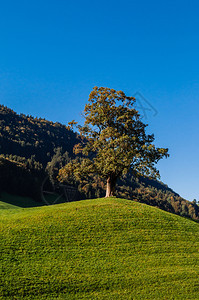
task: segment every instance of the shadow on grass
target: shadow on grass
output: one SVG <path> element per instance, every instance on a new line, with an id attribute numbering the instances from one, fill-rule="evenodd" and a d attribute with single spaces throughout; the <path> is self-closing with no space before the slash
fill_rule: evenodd
<path id="1" fill-rule="evenodd" d="M 29 197 L 25 197 L 14 195 L 9 194 L 5 192 L 2 192 L 0 195 L 0 209 L 5 209 L 20 208 L 24 208 L 37 207 L 55 204 L 64 203 L 67 201 L 63 198 L 59 198 L 61 199 L 57 200 L 57 195 L 50 195 L 46 197 L 46 202 L 40 201 L 36 201 L 33 199 Z"/>

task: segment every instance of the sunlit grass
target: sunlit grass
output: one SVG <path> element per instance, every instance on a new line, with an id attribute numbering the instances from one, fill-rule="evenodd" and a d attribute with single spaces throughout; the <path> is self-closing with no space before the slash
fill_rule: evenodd
<path id="1" fill-rule="evenodd" d="M 153 207 L 131 201 L 113 198 L 105 199 L 88 200 L 58 205 L 34 208 L 2 210 L 0 218 L 1 250 L 1 274 L 0 293 L 1 299 L 199 299 L 199 224 L 181 217 L 165 212 Z"/>

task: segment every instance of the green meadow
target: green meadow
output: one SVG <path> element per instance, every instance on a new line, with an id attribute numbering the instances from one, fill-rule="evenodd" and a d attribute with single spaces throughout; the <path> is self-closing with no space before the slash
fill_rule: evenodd
<path id="1" fill-rule="evenodd" d="M 141 203 L 116 198 L 102 199 L 104 198 L 47 206 L 22 208 L 12 204 L 10 199 L 9 204 L 0 201 L 0 299 L 121 299 L 199 299 L 199 223 L 184 218 Z"/>

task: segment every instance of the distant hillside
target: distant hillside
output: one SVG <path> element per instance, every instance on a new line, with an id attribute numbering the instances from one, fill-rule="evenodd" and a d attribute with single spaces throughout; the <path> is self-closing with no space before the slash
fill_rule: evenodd
<path id="1" fill-rule="evenodd" d="M 27 158 L 27 159 L 32 157 L 33 155 L 35 160 L 42 163 L 44 167 L 54 154 L 54 150 L 59 147 L 61 147 L 63 152 L 67 151 L 71 157 L 73 154 L 73 147 L 75 143 L 77 143 L 76 135 L 73 131 L 69 130 L 66 126 L 59 123 L 58 122 L 54 123 L 41 118 L 35 118 L 31 116 L 22 114 L 19 115 L 12 110 L 6 107 L 7 106 L 0 105 L 0 154 L 14 155 Z"/>
<path id="2" fill-rule="evenodd" d="M 190 220 L 180 217 L 146 205 L 122 199 L 110 198 L 89 200 L 45 207 L 22 209 L 0 208 L 0 251 L 1 255 L 0 274 L 0 299 L 32 299 L 36 300 L 53 299 L 94 299 L 110 300 L 143 299 L 165 299 L 194 300 L 199 299 L 199 286 L 198 282 L 199 270 L 198 266 L 199 258 L 199 224 Z"/>
<path id="3" fill-rule="evenodd" d="M 58 185 L 57 178 L 58 170 L 74 156 L 73 151 L 73 147 L 78 141 L 77 134 L 67 128 L 66 126 L 59 123 L 55 123 L 39 118 L 35 118 L 16 113 L 12 110 L 0 104 L 0 192 L 4 191 L 10 194 L 34 198 L 36 202 L 41 201 L 41 186 L 46 176 L 49 176 L 48 188 L 52 189 Z M 118 181 L 117 196 L 134 200 L 158 207 L 164 210 L 194 219 L 199 221 L 199 207 L 194 203 L 187 201 L 181 197 L 162 182 L 141 177 L 137 180 L 130 173 L 126 177 Z M 98 197 L 103 197 L 105 193 L 105 185 L 98 176 L 95 176 L 92 182 L 87 182 L 84 186 L 77 184 L 78 193 L 75 200 Z"/>

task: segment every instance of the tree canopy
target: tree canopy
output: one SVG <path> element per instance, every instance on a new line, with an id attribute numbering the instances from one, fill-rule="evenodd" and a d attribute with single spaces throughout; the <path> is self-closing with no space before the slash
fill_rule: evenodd
<path id="1" fill-rule="evenodd" d="M 60 170 L 59 175 L 60 180 L 68 180 L 82 181 L 97 174 L 107 181 L 106 197 L 113 196 L 115 189 L 117 179 L 131 170 L 137 176 L 142 175 L 154 178 L 159 178 L 159 173 L 155 166 L 158 161 L 164 157 L 168 157 L 168 149 L 155 147 L 154 143 L 154 134 L 150 135 L 146 133 L 146 129 L 147 125 L 143 123 L 140 115 L 135 106 L 136 98 L 126 96 L 124 92 L 102 87 L 94 87 L 89 97 L 88 102 L 85 107 L 84 112 L 85 121 L 83 126 L 78 125 L 75 121 L 70 122 L 69 126 L 76 126 L 79 132 L 80 142 L 74 146 L 74 150 L 75 154 L 81 154 L 81 156 L 72 160 L 65 167 Z"/>

